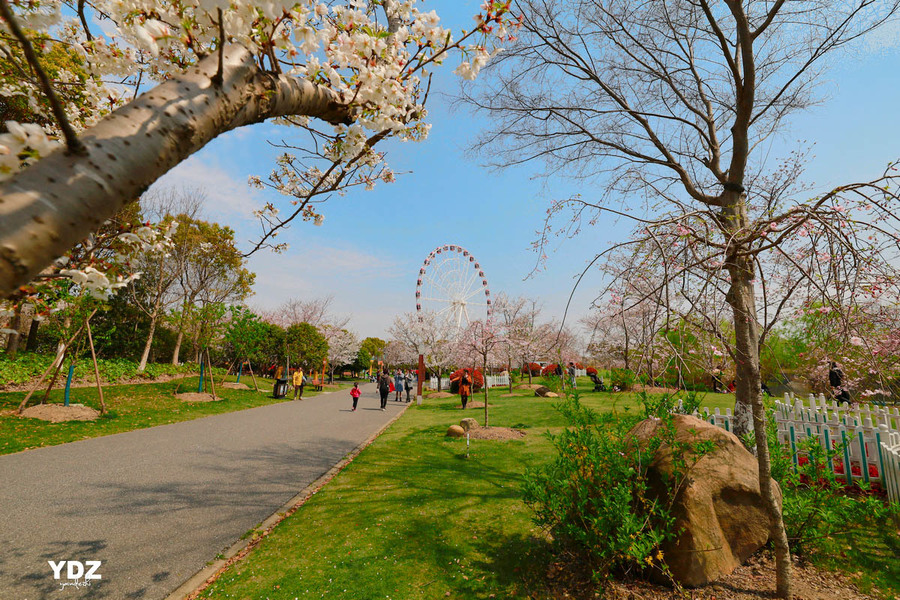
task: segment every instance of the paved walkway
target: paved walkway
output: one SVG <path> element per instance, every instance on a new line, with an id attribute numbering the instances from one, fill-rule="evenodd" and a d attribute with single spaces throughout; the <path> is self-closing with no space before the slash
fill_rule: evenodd
<path id="1" fill-rule="evenodd" d="M 389 401 L 387 411 L 381 412 L 374 384 L 365 384 L 358 412 L 352 413 L 349 389 L 325 394 L 299 402 L 282 403 L 0 457 L 0 598 L 13 600 L 134 599 L 157 600 L 165 596 L 362 443 L 407 405 Z M 61 580 L 55 580 L 49 561 L 99 561 L 101 578 L 88 588 L 62 587 L 69 564 L 63 568 Z"/>

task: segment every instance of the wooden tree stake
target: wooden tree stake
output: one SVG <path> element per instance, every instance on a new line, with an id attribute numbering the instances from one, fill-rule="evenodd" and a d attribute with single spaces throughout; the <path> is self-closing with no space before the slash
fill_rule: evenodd
<path id="1" fill-rule="evenodd" d="M 41 385 L 49 373 L 54 367 L 58 361 L 57 371 L 64 361 L 66 352 L 68 348 L 81 332 L 81 326 L 75 333 L 57 352 L 56 358 L 47 368 L 17 408 L 17 414 L 21 414 L 27 405 L 28 401 L 34 393 Z"/>
<path id="2" fill-rule="evenodd" d="M 216 395 L 214 379 L 214 375 L 212 369 L 211 361 L 208 349 L 208 346 L 206 350 L 206 355 L 207 367 L 209 371 L 209 380 L 212 393 L 212 397 L 215 401 Z"/>
<path id="3" fill-rule="evenodd" d="M 104 400 L 102 387 L 98 364 L 94 344 L 92 338 L 91 328 L 89 322 L 90 316 L 85 323 L 93 364 L 101 409 L 99 414 L 104 415 L 106 412 L 106 408 Z"/>

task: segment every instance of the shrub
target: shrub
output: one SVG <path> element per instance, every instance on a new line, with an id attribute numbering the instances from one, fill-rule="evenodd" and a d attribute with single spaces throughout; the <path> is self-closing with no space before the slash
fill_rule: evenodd
<path id="1" fill-rule="evenodd" d="M 593 374 L 594 375 L 598 375 L 598 370 L 594 367 L 587 367 L 585 372 L 589 375 Z"/>
<path id="2" fill-rule="evenodd" d="M 558 365 L 556 363 L 552 363 L 547 365 L 541 369 L 540 374 L 543 376 L 552 376 L 557 374 Z"/>
<path id="3" fill-rule="evenodd" d="M 459 394 L 459 380 L 461 379 L 464 369 L 459 369 L 450 374 L 450 392 L 454 394 Z M 474 369 L 472 393 L 479 391 L 484 387 L 484 377 L 479 369 Z"/>
<path id="4" fill-rule="evenodd" d="M 674 518 L 670 511 L 671 502 L 683 483 L 690 468 L 709 448 L 695 448 L 675 443 L 672 414 L 664 413 L 664 424 L 646 448 L 640 448 L 627 434 L 637 419 L 610 414 L 600 416 L 581 405 L 577 399 L 569 398 L 558 407 L 571 426 L 558 435 L 547 434 L 557 453 L 552 463 L 541 468 L 527 470 L 524 479 L 524 501 L 534 512 L 533 521 L 550 531 L 558 551 L 574 556 L 576 564 L 587 564 L 595 581 L 604 581 L 614 572 L 652 568 L 667 571 L 659 545 L 674 536 Z M 682 465 L 661 493 L 651 492 L 647 476 L 651 458 L 663 443 L 675 448 L 676 464 Z"/>
<path id="5" fill-rule="evenodd" d="M 523 375 L 539 376 L 541 373 L 541 368 L 539 364 L 531 362 L 523 365 L 522 370 Z"/>
<path id="6" fill-rule="evenodd" d="M 610 375 L 611 385 L 618 388 L 621 391 L 627 391 L 633 388 L 636 381 L 636 376 L 630 369 L 612 369 Z"/>
<path id="7" fill-rule="evenodd" d="M 98 367 L 102 381 L 109 383 L 115 383 L 137 377 L 152 379 L 164 374 L 172 375 L 185 372 L 195 372 L 200 368 L 195 364 L 174 365 L 159 363 L 148 363 L 143 373 L 137 372 L 138 362 L 125 359 L 98 359 Z M 24 384 L 36 379 L 51 364 L 54 354 L 20 353 L 14 361 L 0 356 L 0 386 Z M 93 362 L 89 355 L 80 357 L 76 364 L 73 376 L 73 381 L 94 382 Z M 68 356 L 62 368 L 60 378 L 64 383 L 68 370 L 69 360 Z M 214 371 L 224 373 L 224 369 L 215 368 Z"/>

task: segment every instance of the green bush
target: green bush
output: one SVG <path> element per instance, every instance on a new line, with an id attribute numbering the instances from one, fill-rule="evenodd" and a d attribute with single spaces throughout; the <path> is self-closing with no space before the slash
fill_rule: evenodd
<path id="1" fill-rule="evenodd" d="M 174 365 L 167 363 L 148 363 L 143 373 L 137 372 L 138 362 L 125 359 L 98 359 L 98 368 L 102 380 L 108 383 L 115 383 L 138 377 L 151 379 L 164 375 L 173 375 L 186 372 L 198 372 L 199 366 L 195 364 Z M 22 385 L 39 377 L 50 364 L 55 355 L 49 354 L 21 353 L 13 360 L 0 355 L 0 386 L 13 385 Z M 75 366 L 73 377 L 74 381 L 93 381 L 95 376 L 91 359 L 89 355 L 80 357 Z M 60 378 L 64 380 L 67 375 L 70 360 L 67 358 L 62 368 Z M 214 368 L 214 372 L 224 375 L 224 369 Z"/>
<path id="2" fill-rule="evenodd" d="M 626 369 L 613 368 L 610 373 L 611 386 L 618 387 L 619 391 L 627 391 L 632 389 L 636 381 L 636 377 L 633 371 Z"/>
<path id="3" fill-rule="evenodd" d="M 575 557 L 577 563 L 587 566 L 596 582 L 606 580 L 611 574 L 652 568 L 667 572 L 660 544 L 675 535 L 671 504 L 691 465 L 709 449 L 676 443 L 672 415 L 664 411 L 663 426 L 645 449 L 640 448 L 627 434 L 637 419 L 611 414 L 598 415 L 582 406 L 576 398 L 569 398 L 558 407 L 571 426 L 558 435 L 547 434 L 557 452 L 556 458 L 546 467 L 526 471 L 524 487 L 525 502 L 534 512 L 534 522 L 550 531 L 558 551 Z M 664 494 L 651 493 L 647 475 L 650 459 L 662 443 L 671 446 L 675 453 L 676 474 L 665 485 Z M 654 407 L 645 407 L 645 414 L 654 411 Z"/>

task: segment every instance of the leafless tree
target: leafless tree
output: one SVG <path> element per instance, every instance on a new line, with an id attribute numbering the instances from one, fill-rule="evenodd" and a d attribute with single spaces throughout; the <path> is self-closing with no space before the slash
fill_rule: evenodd
<path id="1" fill-rule="evenodd" d="M 598 183 L 596 198 L 559 203 L 555 211 L 567 206 L 576 210 L 566 232 L 575 234 L 605 211 L 633 218 L 640 226 L 635 244 L 656 244 L 669 278 L 689 267 L 717 271 L 734 322 L 738 433 L 750 430 L 751 415 L 756 436 L 761 490 L 770 512 L 777 557 L 777 591 L 780 597 L 791 597 L 789 545 L 772 488 L 759 376 L 756 257 L 768 250 L 777 252 L 804 229 L 830 230 L 837 243 L 870 251 L 875 246 L 860 235 L 864 226 L 892 216 L 893 195 L 881 189 L 892 182 L 892 172 L 868 183 L 845 186 L 813 198 L 789 193 L 788 177 L 768 176 L 765 158 L 757 148 L 779 129 L 786 118 L 816 102 L 816 85 L 830 55 L 895 17 L 899 3 L 892 1 L 676 0 L 635 4 L 626 0 L 520 0 L 513 8 L 524 17 L 520 41 L 496 66 L 492 84 L 465 97 L 492 116 L 493 127 L 479 143 L 501 167 L 542 158 L 549 174 L 563 172 Z M 842 220 L 840 212 L 850 197 L 874 212 Z M 692 248 L 687 254 L 671 246 L 672 239 Z M 801 161 L 788 161 L 786 175 Z"/>
<path id="2" fill-rule="evenodd" d="M 334 297 L 330 295 L 325 297 L 310 299 L 292 298 L 284 302 L 273 310 L 261 310 L 257 312 L 265 320 L 286 328 L 293 324 L 308 323 L 317 328 L 327 325 L 343 330 L 349 322 L 349 317 L 340 317 L 332 314 L 332 305 L 334 301 Z"/>

